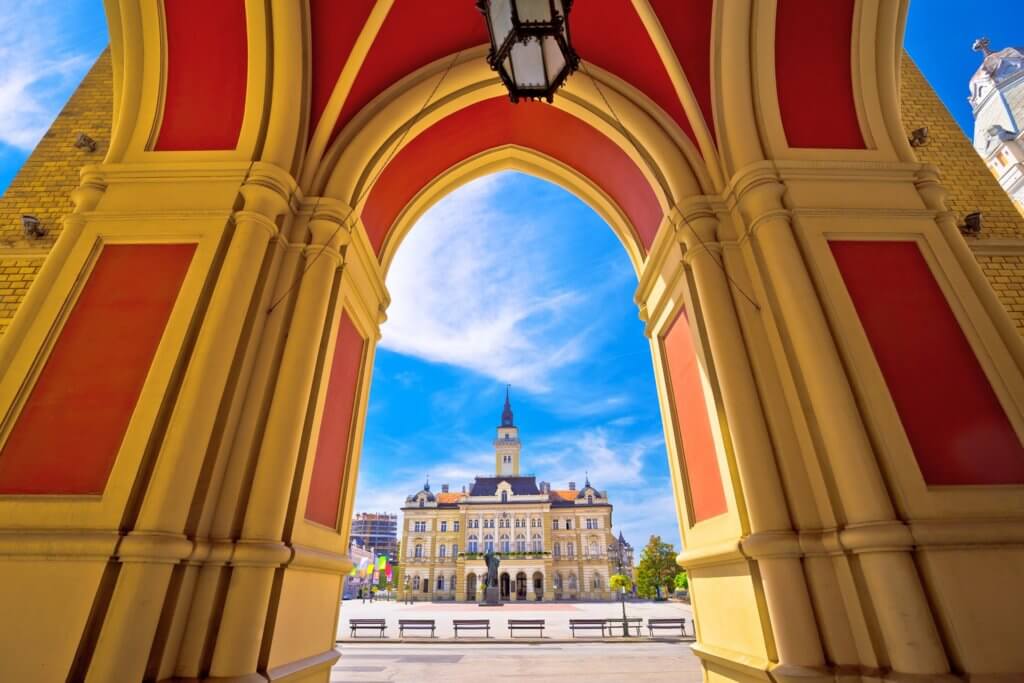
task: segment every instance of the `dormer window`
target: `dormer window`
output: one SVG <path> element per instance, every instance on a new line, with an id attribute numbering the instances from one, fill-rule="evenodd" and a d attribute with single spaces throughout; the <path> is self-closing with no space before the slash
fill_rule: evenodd
<path id="1" fill-rule="evenodd" d="M 425 507 L 425 500 L 421 498 L 419 501 L 419 507 L 421 508 Z"/>
<path id="2" fill-rule="evenodd" d="M 501 494 L 501 502 L 506 503 L 508 502 L 508 492 L 506 491 L 502 491 Z"/>
<path id="3" fill-rule="evenodd" d="M 593 495 L 589 494 L 588 493 L 587 500 L 588 504 L 593 504 Z"/>

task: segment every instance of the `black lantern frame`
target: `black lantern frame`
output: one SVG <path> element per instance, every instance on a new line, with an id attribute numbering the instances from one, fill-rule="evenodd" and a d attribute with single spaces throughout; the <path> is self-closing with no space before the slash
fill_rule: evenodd
<path id="1" fill-rule="evenodd" d="M 579 67 L 579 58 L 572 46 L 569 27 L 569 16 L 574 0 L 477 0 L 477 6 L 486 19 L 491 45 L 487 60 L 492 69 L 496 71 L 509 93 L 510 100 L 515 103 L 522 99 L 553 101 L 554 94 Z M 516 58 L 531 57 L 535 68 L 538 63 L 544 76 L 543 82 L 527 83 L 524 68 L 517 73 Z M 496 3 L 507 5 L 510 25 L 503 38 L 495 33 L 494 12 Z M 522 19 L 520 8 L 524 3 L 547 4 L 547 20 Z M 557 72 L 549 73 L 550 58 L 558 56 L 564 63 Z M 553 55 L 544 49 L 553 45 L 557 47 L 558 55 Z"/>

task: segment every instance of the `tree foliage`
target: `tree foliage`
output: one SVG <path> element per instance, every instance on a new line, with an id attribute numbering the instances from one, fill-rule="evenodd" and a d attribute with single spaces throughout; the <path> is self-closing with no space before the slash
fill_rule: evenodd
<path id="1" fill-rule="evenodd" d="M 678 573 L 675 577 L 674 582 L 675 588 L 678 590 L 688 590 L 689 585 L 687 572 L 684 570 Z"/>
<path id="2" fill-rule="evenodd" d="M 637 572 L 637 584 L 639 596 L 647 598 L 655 598 L 662 594 L 669 593 L 673 590 L 676 576 L 680 571 L 675 559 L 676 553 L 672 544 L 664 542 L 658 535 L 652 535 L 642 552 L 639 566 Z"/>
<path id="3" fill-rule="evenodd" d="M 632 588 L 632 582 L 628 576 L 624 574 L 617 573 L 610 577 L 609 584 L 612 590 L 617 591 L 624 590 L 628 593 Z"/>

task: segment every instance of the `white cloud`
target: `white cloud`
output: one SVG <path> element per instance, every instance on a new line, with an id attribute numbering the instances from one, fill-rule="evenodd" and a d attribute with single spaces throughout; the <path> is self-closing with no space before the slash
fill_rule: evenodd
<path id="1" fill-rule="evenodd" d="M 76 46 L 68 47 L 72 43 L 82 43 L 72 24 L 88 12 L 72 3 L 55 3 L 42 0 L 22 0 L 6 3 L 0 14 L 0 144 L 27 150 L 33 148 L 49 126 L 71 91 L 83 75 L 95 56 Z M 94 35 L 89 43 L 102 43 Z"/>
<path id="2" fill-rule="evenodd" d="M 563 324 L 588 299 L 584 293 L 555 285 L 554 265 L 548 262 L 539 228 L 500 206 L 501 193 L 510 181 L 510 174 L 498 174 L 475 181 L 440 201 L 422 217 L 398 250 L 387 279 L 393 302 L 382 330 L 382 347 L 425 360 L 448 364 L 534 392 L 550 391 L 553 373 L 584 358 L 589 330 Z"/>

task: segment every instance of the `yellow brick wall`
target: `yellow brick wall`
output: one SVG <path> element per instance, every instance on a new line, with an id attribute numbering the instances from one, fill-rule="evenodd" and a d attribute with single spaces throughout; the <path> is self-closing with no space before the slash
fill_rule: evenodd
<path id="1" fill-rule="evenodd" d="M 100 162 L 105 156 L 110 135 L 112 114 L 112 75 L 109 50 L 103 52 L 0 199 L 0 334 L 5 330 L 62 227 L 62 217 L 73 210 L 70 194 L 78 184 L 79 170 L 83 165 Z M 25 214 L 36 216 L 48 232 L 42 239 L 27 239 L 23 234 L 21 217 Z M 78 149 L 74 145 L 79 133 L 85 133 L 97 142 L 96 152 Z"/>
<path id="2" fill-rule="evenodd" d="M 901 77 L 902 110 L 905 128 L 908 132 L 925 125 L 929 130 L 930 144 L 915 149 L 920 160 L 938 167 L 948 194 L 949 208 L 960 216 L 975 211 L 983 212 L 983 230 L 977 237 L 966 237 L 982 269 L 1019 330 L 1024 334 L 1024 217 L 1002 189 L 972 145 L 911 59 L 905 55 L 902 64 Z"/>
<path id="3" fill-rule="evenodd" d="M 73 209 L 69 194 L 77 185 L 80 166 L 101 161 L 107 150 L 112 112 L 112 78 L 109 50 L 101 55 L 0 200 L 0 333 L 4 331 L 61 228 L 61 218 Z M 923 125 L 929 128 L 930 144 L 916 150 L 920 159 L 938 167 L 949 193 L 949 208 L 960 215 L 981 210 L 984 216 L 984 231 L 977 237 L 968 238 L 983 269 L 1000 298 L 1024 335 L 1024 218 L 1000 187 L 954 120 L 910 58 L 904 56 L 901 72 L 904 126 L 908 132 Z M 21 217 L 24 213 L 37 216 L 49 233 L 40 240 L 27 240 L 22 234 Z M 97 150 L 92 153 L 73 147 L 78 133 L 82 131 L 97 141 Z"/>

